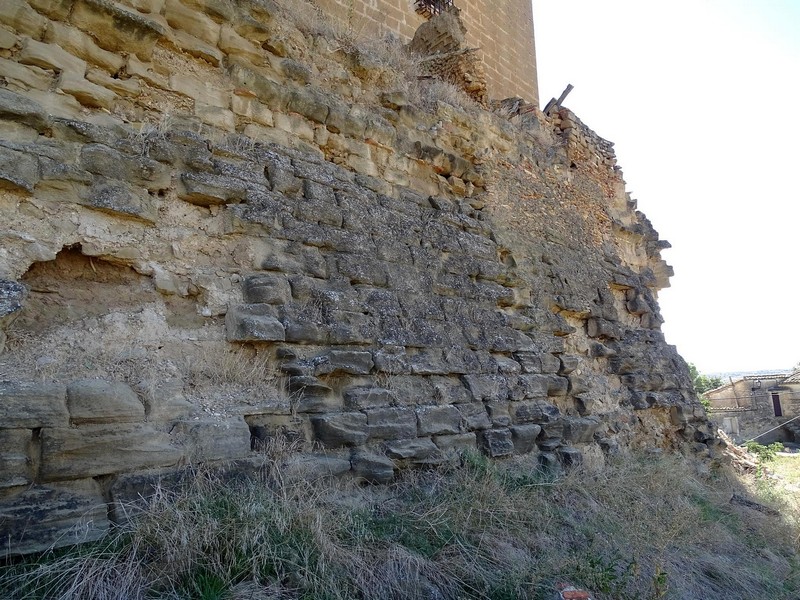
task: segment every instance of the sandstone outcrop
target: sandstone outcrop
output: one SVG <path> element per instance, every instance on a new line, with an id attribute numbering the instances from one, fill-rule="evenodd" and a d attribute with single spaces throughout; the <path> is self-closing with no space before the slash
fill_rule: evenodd
<path id="1" fill-rule="evenodd" d="M 396 469 L 442 464 L 464 449 L 479 449 L 494 457 L 538 452 L 542 466 L 601 465 L 606 455 L 635 447 L 710 453 L 715 443 L 682 359 L 664 342 L 656 297 L 671 273 L 658 254 L 665 245 L 627 194 L 610 146 L 565 109 L 545 116 L 533 108 L 506 117 L 441 101 L 415 106 L 410 80 L 363 54 L 297 28 L 280 8 L 263 0 L 219 1 L 7 0 L 0 9 L 0 346 L 0 525 L 3 553 L 22 553 L 96 538 L 141 495 L 201 463 L 245 471 L 259 468 L 264 448 L 281 438 L 299 450 L 283 465 L 288 477 L 347 475 L 369 482 L 390 482 Z"/>

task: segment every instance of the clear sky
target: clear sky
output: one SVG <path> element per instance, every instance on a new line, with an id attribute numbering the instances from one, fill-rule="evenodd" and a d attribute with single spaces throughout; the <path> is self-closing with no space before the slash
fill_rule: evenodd
<path id="1" fill-rule="evenodd" d="M 600 135 L 614 142 L 627 187 L 662 238 L 673 244 L 662 256 L 676 269 L 671 287 L 659 293 L 666 339 L 703 372 L 790 368 L 800 361 L 800 62 L 800 0 L 673 0 L 661 3 L 626 0 L 532 0 L 542 105 L 572 83 L 575 88 L 564 103 Z"/>

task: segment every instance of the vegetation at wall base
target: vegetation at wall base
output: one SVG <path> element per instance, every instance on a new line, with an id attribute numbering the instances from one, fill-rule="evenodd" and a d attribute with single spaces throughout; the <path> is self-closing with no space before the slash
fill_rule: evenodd
<path id="1" fill-rule="evenodd" d="M 799 529 L 791 497 L 766 489 L 720 465 L 709 472 L 673 456 L 628 456 L 598 474 L 578 470 L 555 477 L 538 472 L 530 459 L 496 462 L 468 453 L 457 467 L 407 472 L 392 486 L 364 486 L 342 481 L 282 481 L 279 469 L 267 469 L 262 479 L 232 484 L 202 472 L 185 489 L 158 491 L 138 517 L 120 526 L 104 541 L 6 563 L 0 572 L 0 597 L 12 599 L 200 598 L 205 599 L 327 599 L 376 598 L 399 599 L 551 599 L 555 583 L 567 580 L 591 590 L 599 600 L 686 598 L 720 599 L 789 598 L 800 596 L 800 567 L 796 557 Z M 732 495 L 748 495 L 768 504 L 781 514 L 766 514 L 731 502 Z"/>

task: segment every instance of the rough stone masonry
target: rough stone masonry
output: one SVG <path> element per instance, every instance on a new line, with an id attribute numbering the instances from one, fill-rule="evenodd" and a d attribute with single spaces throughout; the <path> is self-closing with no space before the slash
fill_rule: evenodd
<path id="1" fill-rule="evenodd" d="M 628 196 L 611 147 L 564 108 L 545 115 L 520 100 L 504 104 L 501 115 L 444 98 L 415 98 L 416 77 L 404 78 L 378 57 L 297 23 L 269 0 L 5 0 L 0 8 L 0 527 L 2 554 L 18 554 L 99 538 L 114 520 L 126 519 L 126 506 L 162 481 L 175 482 L 196 465 L 223 466 L 233 472 L 258 470 L 267 446 L 282 439 L 298 450 L 281 465 L 287 477 L 349 476 L 368 482 L 390 482 L 398 468 L 438 465 L 471 448 L 497 458 L 532 452 L 544 468 L 557 469 L 581 463 L 599 469 L 607 456 L 637 448 L 707 454 L 715 449 L 712 431 L 692 390 L 685 363 L 664 340 L 656 297 L 671 273 L 659 255 L 665 244 Z"/>

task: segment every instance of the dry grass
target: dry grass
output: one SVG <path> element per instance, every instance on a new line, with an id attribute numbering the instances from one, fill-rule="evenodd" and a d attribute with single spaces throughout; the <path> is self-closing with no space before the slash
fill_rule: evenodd
<path id="1" fill-rule="evenodd" d="M 597 476 L 576 472 L 555 480 L 544 477 L 525 461 L 497 464 L 470 453 L 458 469 L 409 472 L 392 487 L 360 487 L 343 482 L 311 484 L 282 481 L 279 468 L 268 469 L 263 480 L 233 485 L 210 476 L 198 476 L 187 489 L 155 494 L 144 517 L 117 531 L 109 541 L 7 567 L 2 576 L 4 598 L 109 598 L 108 589 L 125 590 L 128 598 L 358 598 L 527 599 L 550 598 L 555 581 L 569 580 L 592 589 L 600 600 L 692 598 L 736 600 L 797 597 L 800 592 L 795 554 L 797 527 L 795 520 L 767 515 L 728 502 L 733 489 L 742 494 L 742 483 L 722 469 L 711 475 L 697 474 L 690 465 L 677 458 L 632 458 Z"/>

